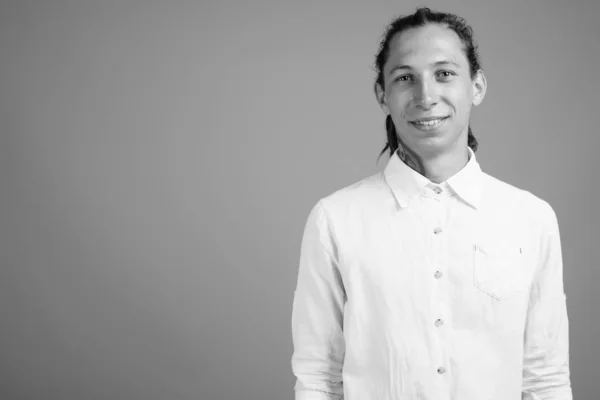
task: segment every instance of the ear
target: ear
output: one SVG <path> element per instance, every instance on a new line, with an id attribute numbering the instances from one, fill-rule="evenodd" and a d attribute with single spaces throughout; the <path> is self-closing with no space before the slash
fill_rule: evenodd
<path id="1" fill-rule="evenodd" d="M 477 72 L 472 82 L 473 86 L 473 105 L 478 106 L 482 102 L 486 92 L 487 86 L 487 82 L 484 73 L 480 68 Z"/>
<path id="2" fill-rule="evenodd" d="M 375 83 L 374 89 L 377 101 L 380 106 L 386 115 L 386 116 L 390 114 L 390 112 L 387 103 L 385 93 L 383 89 L 379 83 Z"/>

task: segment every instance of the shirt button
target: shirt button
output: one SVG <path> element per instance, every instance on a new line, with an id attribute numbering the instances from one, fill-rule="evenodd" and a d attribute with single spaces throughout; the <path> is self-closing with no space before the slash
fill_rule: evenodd
<path id="1" fill-rule="evenodd" d="M 442 232 L 442 228 L 440 227 L 436 227 L 433 232 L 435 233 L 433 234 L 438 234 Z"/>
<path id="2" fill-rule="evenodd" d="M 440 374 L 444 374 L 446 371 L 447 370 L 443 367 L 439 367 L 437 370 L 438 373 Z"/>
<path id="3" fill-rule="evenodd" d="M 436 279 L 440 279 L 443 275 L 444 274 L 440 271 L 436 271 L 434 274 L 434 276 Z"/>
<path id="4" fill-rule="evenodd" d="M 442 191 L 442 189 L 441 188 L 436 186 L 436 188 L 435 186 L 433 190 L 436 194 L 440 194 Z"/>
<path id="5" fill-rule="evenodd" d="M 441 319 L 437 319 L 435 322 L 435 326 L 438 327 L 439 327 L 443 325 L 443 320 Z"/>

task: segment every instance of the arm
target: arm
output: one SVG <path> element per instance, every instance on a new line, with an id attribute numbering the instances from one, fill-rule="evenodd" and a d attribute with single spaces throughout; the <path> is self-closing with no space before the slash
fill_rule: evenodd
<path id="1" fill-rule="evenodd" d="M 296 377 L 295 392 L 295 400 L 343 400 L 342 369 L 345 351 L 343 332 L 343 310 L 346 297 L 336 258 L 337 250 L 334 243 L 325 211 L 320 201 L 312 210 L 306 224 L 302 241 L 297 286 L 294 295 L 292 317 L 292 331 L 294 350 L 291 362 L 293 372 Z"/>
<path id="2" fill-rule="evenodd" d="M 567 306 L 563 286 L 563 272 L 561 247 L 558 224 L 554 211 L 547 205 L 546 227 L 542 238 L 541 249 L 541 264 L 531 289 L 525 334 L 524 350 L 523 388 L 522 400 L 572 400 L 572 393 L 570 383 L 570 379 Z"/>

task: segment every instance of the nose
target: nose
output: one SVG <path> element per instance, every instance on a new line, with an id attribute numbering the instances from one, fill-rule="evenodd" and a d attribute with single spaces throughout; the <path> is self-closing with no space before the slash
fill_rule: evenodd
<path id="1" fill-rule="evenodd" d="M 437 104 L 437 100 L 435 96 L 435 89 L 432 84 L 426 80 L 421 80 L 415 87 L 414 98 L 414 102 L 417 108 L 425 109 L 426 110 L 431 108 Z"/>

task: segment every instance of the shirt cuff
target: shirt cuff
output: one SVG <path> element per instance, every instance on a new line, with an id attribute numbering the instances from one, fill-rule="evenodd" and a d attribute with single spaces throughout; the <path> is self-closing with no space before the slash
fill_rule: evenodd
<path id="1" fill-rule="evenodd" d="M 318 391 L 310 390 L 299 390 L 295 392 L 295 400 L 343 400 L 343 397 L 335 394 L 330 394 Z"/>
<path id="2" fill-rule="evenodd" d="M 545 393 L 537 394 L 533 392 L 522 392 L 522 400 L 571 400 L 573 399 L 572 395 L 572 391 L 570 387 L 564 389 Z"/>

